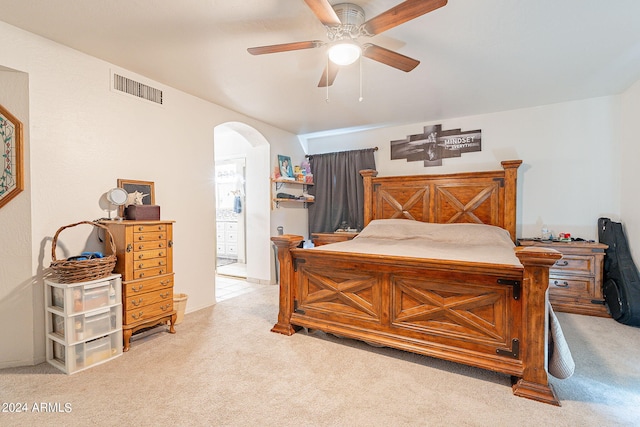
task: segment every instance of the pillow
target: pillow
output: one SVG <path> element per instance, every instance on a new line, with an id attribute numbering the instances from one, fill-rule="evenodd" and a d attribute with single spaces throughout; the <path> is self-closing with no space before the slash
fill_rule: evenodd
<path id="1" fill-rule="evenodd" d="M 435 242 L 454 243 L 468 245 L 484 245 L 498 241 L 514 245 L 507 230 L 492 225 L 459 223 L 447 224 L 428 223 L 406 219 L 382 219 L 371 221 L 360 233 L 356 238 L 392 239 L 390 240 L 423 239 Z"/>

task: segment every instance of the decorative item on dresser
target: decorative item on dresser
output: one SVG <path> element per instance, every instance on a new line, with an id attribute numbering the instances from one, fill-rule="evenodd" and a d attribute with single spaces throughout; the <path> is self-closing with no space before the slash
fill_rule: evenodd
<path id="1" fill-rule="evenodd" d="M 536 247 L 554 249 L 563 254 L 562 259 L 556 261 L 550 269 L 549 278 L 549 299 L 555 310 L 565 312 L 606 317 L 610 317 L 605 305 L 602 291 L 603 265 L 605 250 L 608 246 L 601 243 L 585 241 L 557 241 L 533 239 L 519 239 L 519 245 L 525 247 Z"/>
<path id="2" fill-rule="evenodd" d="M 173 221 L 107 221 L 101 222 L 109 229 L 115 240 L 117 260 L 115 271 L 122 275 L 123 285 L 122 299 L 123 305 L 123 331 L 124 351 L 129 351 L 131 334 L 139 330 L 169 322 L 169 333 L 175 333 L 176 311 L 173 306 L 173 289 L 174 283 L 173 260 Z"/>

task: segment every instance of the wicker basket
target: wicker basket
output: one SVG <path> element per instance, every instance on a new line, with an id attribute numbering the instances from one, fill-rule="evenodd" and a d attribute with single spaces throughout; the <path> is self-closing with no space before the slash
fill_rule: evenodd
<path id="1" fill-rule="evenodd" d="M 83 221 L 76 223 L 61 227 L 56 233 L 52 242 L 52 261 L 50 267 L 52 271 L 52 278 L 59 283 L 73 283 L 100 279 L 109 276 L 114 269 L 117 259 L 115 255 L 116 249 L 114 239 L 111 233 L 107 227 L 98 223 L 89 221 Z M 56 248 L 58 236 L 65 229 L 76 226 L 82 224 L 88 224 L 105 230 L 105 242 L 108 235 L 112 255 L 106 256 L 102 258 L 95 258 L 84 260 L 56 260 Z"/>

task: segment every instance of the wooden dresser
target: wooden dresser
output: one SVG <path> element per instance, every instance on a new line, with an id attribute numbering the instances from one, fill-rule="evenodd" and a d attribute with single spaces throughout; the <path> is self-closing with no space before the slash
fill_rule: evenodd
<path id="1" fill-rule="evenodd" d="M 169 333 L 175 333 L 176 312 L 173 306 L 173 288 L 174 284 L 173 261 L 173 221 L 128 221 L 105 221 L 101 223 L 108 227 L 114 237 L 116 248 L 117 261 L 115 271 L 122 276 L 123 331 L 124 351 L 129 351 L 131 334 L 139 330 L 169 322 Z"/>
<path id="2" fill-rule="evenodd" d="M 604 251 L 608 246 L 597 242 L 577 241 L 545 241 L 520 239 L 519 246 L 534 246 L 554 249 L 562 253 L 563 257 L 551 267 L 549 275 L 549 300 L 556 311 L 605 317 L 610 317 L 605 305 L 602 290 Z"/>

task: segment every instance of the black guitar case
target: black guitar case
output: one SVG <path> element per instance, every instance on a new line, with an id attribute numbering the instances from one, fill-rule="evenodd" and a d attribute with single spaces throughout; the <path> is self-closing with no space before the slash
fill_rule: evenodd
<path id="1" fill-rule="evenodd" d="M 604 299 L 611 315 L 617 322 L 632 326 L 640 326 L 640 276 L 631 256 L 626 238 L 621 223 L 612 221 L 608 218 L 598 218 L 598 236 L 600 242 L 609 245 L 605 251 L 603 293 Z"/>

